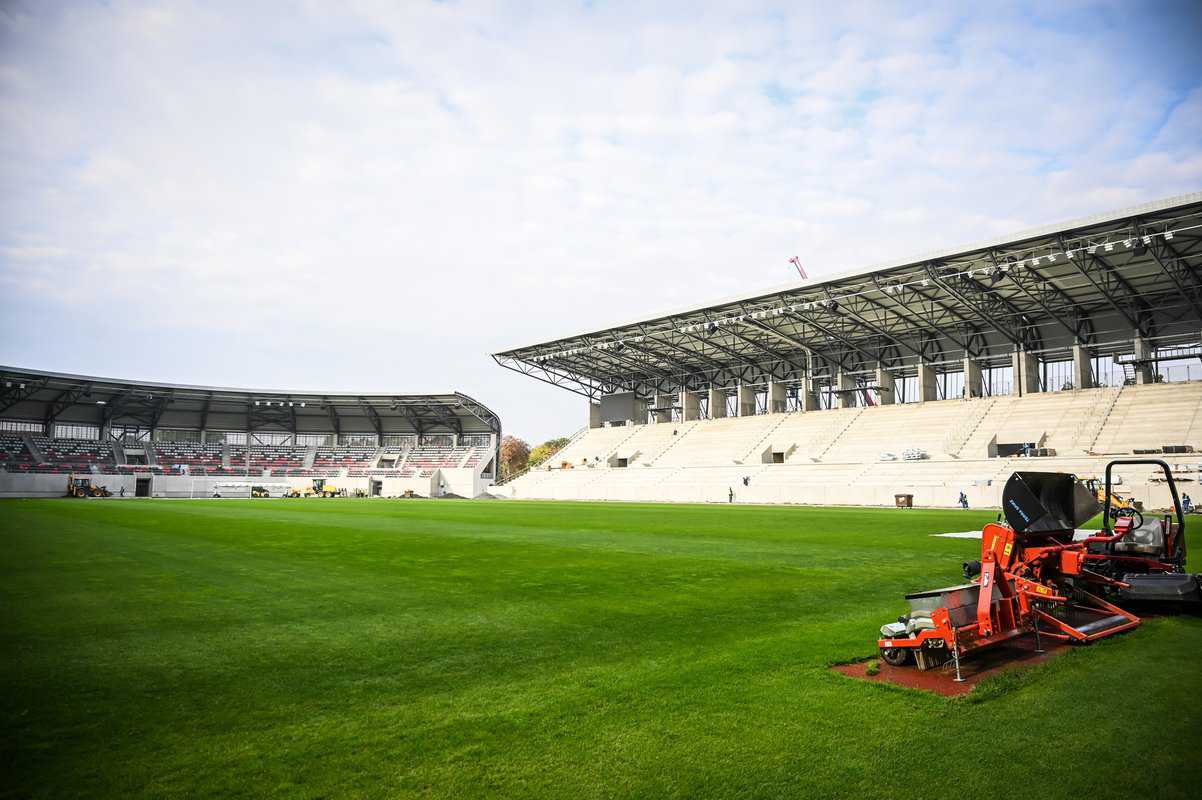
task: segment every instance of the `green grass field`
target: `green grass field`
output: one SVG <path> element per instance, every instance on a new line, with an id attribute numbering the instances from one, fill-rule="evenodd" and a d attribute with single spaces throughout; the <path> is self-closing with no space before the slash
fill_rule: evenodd
<path id="1" fill-rule="evenodd" d="M 958 582 L 960 561 L 977 554 L 977 541 L 931 538 L 930 533 L 980 527 L 990 512 L 456 501 L 0 501 L 2 632 L 3 793 L 15 797 L 726 797 L 1196 797 L 1202 782 L 1202 618 L 1154 618 L 1136 631 L 996 679 L 957 700 L 832 675 L 828 664 L 874 655 L 876 628 L 904 610 L 903 592 Z"/>

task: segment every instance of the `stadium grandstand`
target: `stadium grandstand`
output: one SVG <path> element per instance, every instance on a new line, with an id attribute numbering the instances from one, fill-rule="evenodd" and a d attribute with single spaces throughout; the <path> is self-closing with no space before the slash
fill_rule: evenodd
<path id="1" fill-rule="evenodd" d="M 1128 454 L 1162 453 L 1186 487 L 1198 477 L 1202 428 L 1202 192 L 770 290 L 496 353 L 497 364 L 586 397 L 589 423 L 545 464 L 494 489 L 517 498 L 540 498 L 892 505 L 903 494 L 919 505 L 956 505 L 962 491 L 971 505 L 998 506 L 1004 479 L 1019 469 L 1098 475 L 1107 461 Z M 1143 469 L 1120 470 L 1125 490 L 1154 505 L 1167 503 L 1167 491 Z"/>
<path id="2" fill-rule="evenodd" d="M 181 497 L 247 495 L 258 485 L 273 495 L 312 490 L 315 479 L 346 494 L 479 497 L 492 484 L 499 461 L 500 419 L 484 405 L 463 394 L 360 394 L 238 389 L 130 381 L 0 367 L 0 496 L 57 496 L 65 494 L 66 476 L 81 477 L 118 495 Z"/>

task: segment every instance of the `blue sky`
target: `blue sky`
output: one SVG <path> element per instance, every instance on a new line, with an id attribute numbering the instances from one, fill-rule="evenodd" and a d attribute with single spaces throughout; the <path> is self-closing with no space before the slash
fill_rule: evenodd
<path id="1" fill-rule="evenodd" d="M 0 363 L 108 376 L 222 385 L 330 390 L 465 391 L 497 409 L 509 430 L 535 442 L 583 425 L 583 400 L 493 366 L 489 352 L 788 281 L 795 253 L 813 276 L 1202 188 L 1202 14 L 1197 3 L 990 4 L 984 13 L 960 4 L 859 4 L 431 3 L 7 2 L 0 12 Z"/>

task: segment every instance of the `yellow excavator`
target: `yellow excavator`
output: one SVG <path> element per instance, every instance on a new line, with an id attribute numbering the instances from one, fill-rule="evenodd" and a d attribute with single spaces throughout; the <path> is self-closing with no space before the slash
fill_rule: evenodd
<path id="1" fill-rule="evenodd" d="M 1090 477 L 1080 479 L 1095 497 L 1097 502 L 1110 509 L 1111 520 L 1121 517 L 1136 517 L 1136 528 L 1142 527 L 1143 522 L 1142 513 L 1133 497 L 1125 497 L 1112 490 L 1110 493 L 1108 506 L 1105 484 L 1103 480 L 1097 477 Z"/>
<path id="2" fill-rule="evenodd" d="M 312 480 L 312 485 L 306 487 L 302 490 L 294 487 L 288 490 L 284 496 L 293 498 L 302 497 L 318 496 L 323 497 L 334 497 L 340 495 L 340 490 L 331 484 L 327 483 L 325 479 L 318 478 Z"/>
<path id="3" fill-rule="evenodd" d="M 110 497 L 111 493 L 106 487 L 93 484 L 90 479 L 84 478 L 78 478 L 69 473 L 67 481 L 67 496 L 76 498 L 97 497 Z"/>

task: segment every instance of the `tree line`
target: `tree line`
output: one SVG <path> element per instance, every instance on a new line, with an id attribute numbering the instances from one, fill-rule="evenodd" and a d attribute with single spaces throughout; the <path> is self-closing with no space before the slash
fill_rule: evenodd
<path id="1" fill-rule="evenodd" d="M 549 459 L 569 442 L 569 437 L 559 437 L 547 440 L 533 448 L 524 440 L 512 435 L 507 435 L 502 438 L 501 447 L 501 462 L 500 475 L 503 480 L 527 469 L 538 467 Z"/>

